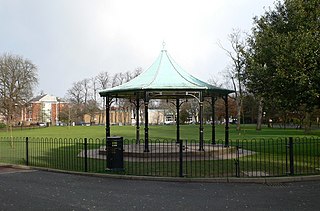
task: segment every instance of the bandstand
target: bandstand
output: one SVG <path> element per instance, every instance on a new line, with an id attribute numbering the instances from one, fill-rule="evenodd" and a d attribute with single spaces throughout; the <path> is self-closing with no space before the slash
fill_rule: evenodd
<path id="1" fill-rule="evenodd" d="M 214 108 L 215 102 L 219 97 L 223 99 L 225 103 L 225 137 L 224 146 L 229 146 L 228 98 L 228 95 L 234 91 L 217 87 L 202 81 L 189 74 L 180 67 L 172 58 L 164 48 L 158 57 L 152 65 L 138 76 L 130 81 L 121 85 L 103 90 L 99 92 L 100 96 L 106 98 L 106 137 L 110 137 L 110 108 L 113 98 L 123 98 L 128 99 L 135 104 L 136 130 L 136 143 L 140 145 L 140 130 L 139 113 L 140 101 L 143 101 L 145 113 L 144 114 L 144 151 L 145 153 L 149 152 L 149 130 L 148 111 L 149 101 L 152 99 L 160 99 L 175 100 L 176 111 L 177 115 L 177 120 L 179 120 L 180 107 L 183 100 L 192 98 L 196 99 L 199 104 L 199 151 L 204 151 L 204 132 L 203 109 L 203 104 L 205 99 L 209 100 L 212 107 L 212 125 L 211 144 L 215 145 L 215 126 L 214 117 L 215 113 Z M 177 143 L 180 139 L 180 125 L 179 121 L 176 121 L 176 137 Z"/>

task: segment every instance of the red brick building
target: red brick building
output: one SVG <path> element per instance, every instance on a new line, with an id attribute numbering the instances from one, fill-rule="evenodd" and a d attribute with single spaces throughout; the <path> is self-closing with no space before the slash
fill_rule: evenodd
<path id="1" fill-rule="evenodd" d="M 23 122 L 26 124 L 33 124 L 42 122 L 43 123 L 47 123 L 52 125 L 56 125 L 59 121 L 59 114 L 62 109 L 68 103 L 60 101 L 57 97 L 46 94 L 35 97 L 31 100 L 26 107 L 22 110 L 21 115 L 21 122 Z"/>

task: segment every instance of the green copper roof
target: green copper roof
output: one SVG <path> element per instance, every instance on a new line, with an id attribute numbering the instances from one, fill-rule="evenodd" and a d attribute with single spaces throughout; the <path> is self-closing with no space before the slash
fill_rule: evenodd
<path id="1" fill-rule="evenodd" d="M 194 77 L 183 70 L 168 54 L 166 50 L 162 50 L 160 54 L 156 60 L 147 70 L 143 72 L 138 76 L 130 81 L 119 86 L 103 90 L 99 92 L 101 96 L 112 95 L 119 94 L 128 95 L 128 93 L 142 92 L 147 91 L 202 91 L 219 94 L 227 94 L 233 92 L 233 91 L 216 87 L 202 81 Z M 171 92 L 173 95 L 175 94 Z"/>

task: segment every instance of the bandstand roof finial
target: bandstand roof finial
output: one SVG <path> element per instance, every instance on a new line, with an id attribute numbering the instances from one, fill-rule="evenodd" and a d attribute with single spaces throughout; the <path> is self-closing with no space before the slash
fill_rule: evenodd
<path id="1" fill-rule="evenodd" d="M 164 40 L 162 43 L 163 49 L 161 50 L 166 50 L 165 47 L 166 44 Z"/>

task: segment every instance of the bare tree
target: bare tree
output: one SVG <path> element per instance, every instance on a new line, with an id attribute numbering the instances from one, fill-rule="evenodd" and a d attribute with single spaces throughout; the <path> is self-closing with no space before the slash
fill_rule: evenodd
<path id="1" fill-rule="evenodd" d="M 218 83 L 220 82 L 212 76 L 210 76 L 210 77 L 207 81 L 208 83 L 214 86 L 219 87 L 221 88 L 223 84 L 222 83 Z"/>
<path id="2" fill-rule="evenodd" d="M 237 105 L 237 130 L 240 131 L 241 117 L 242 107 L 243 91 L 244 89 L 242 77 L 244 68 L 245 68 L 244 43 L 241 39 L 241 34 L 240 30 L 234 30 L 232 31 L 234 32 L 229 35 L 229 39 L 231 46 L 232 50 L 225 49 L 219 42 L 219 46 L 227 53 L 227 55 L 231 58 L 232 62 L 231 68 L 229 68 L 228 77 L 231 79 L 233 87 L 235 91 L 235 98 Z"/>
<path id="3" fill-rule="evenodd" d="M 73 83 L 72 88 L 71 87 L 68 91 L 67 89 L 67 96 L 69 100 L 73 103 L 78 104 L 86 104 L 90 98 L 91 95 L 90 90 L 91 86 L 90 81 L 92 80 L 88 79 L 83 79 L 83 80 L 76 82 Z"/>
<path id="4" fill-rule="evenodd" d="M 125 77 L 124 81 L 127 82 L 131 80 L 132 78 L 131 72 L 130 71 L 126 71 L 128 72 L 125 72 L 124 78 Z"/>
<path id="5" fill-rule="evenodd" d="M 7 123 L 10 126 L 14 117 L 21 111 L 21 107 L 32 97 L 34 87 L 38 84 L 37 71 L 37 67 L 29 60 L 17 55 L 3 54 L 0 58 L 0 113 L 6 117 Z"/>
<path id="6" fill-rule="evenodd" d="M 141 74 L 142 73 L 142 69 L 143 68 L 139 67 L 135 69 L 132 74 L 132 78 L 134 78 Z"/>
<path id="7" fill-rule="evenodd" d="M 112 78 L 112 87 L 118 86 L 130 81 L 131 80 L 136 77 L 140 74 L 142 69 L 140 68 L 136 68 L 133 72 L 128 71 L 124 73 L 116 73 Z M 132 109 L 132 103 L 127 99 L 117 99 L 115 102 L 119 109 L 123 111 L 123 113 L 127 113 L 125 111 L 133 110 Z M 124 120 L 125 122 L 129 122 L 129 121 L 126 116 L 124 116 Z"/>
<path id="8" fill-rule="evenodd" d="M 81 84 L 83 88 L 84 104 L 88 104 L 87 103 L 90 97 L 90 79 L 83 79 L 81 82 Z"/>
<path id="9" fill-rule="evenodd" d="M 108 72 L 100 72 L 96 77 L 96 78 L 98 85 L 99 89 L 105 89 L 107 88 L 109 83 L 110 83 L 110 76 Z"/>
<path id="10" fill-rule="evenodd" d="M 98 89 L 97 77 L 92 77 L 90 80 L 91 82 L 93 93 L 92 92 L 93 99 L 96 103 L 97 101 L 97 92 L 99 88 Z"/>
<path id="11" fill-rule="evenodd" d="M 89 79 L 85 79 L 77 82 L 74 82 L 71 88 L 67 90 L 67 98 L 69 101 L 71 105 L 70 106 L 71 111 L 70 114 L 72 118 L 73 121 L 79 122 L 83 121 L 83 116 L 86 111 L 86 106 L 88 102 L 90 95 L 90 81 Z"/>
<path id="12" fill-rule="evenodd" d="M 133 72 L 128 71 L 124 73 L 116 73 L 111 78 L 108 72 L 101 72 L 96 76 L 92 78 L 88 79 L 84 79 L 78 82 L 74 82 L 71 88 L 67 92 L 67 98 L 73 106 L 72 112 L 71 111 L 71 116 L 77 117 L 77 121 L 79 121 L 78 117 L 83 116 L 84 112 L 90 112 L 91 117 L 93 114 L 93 112 L 97 112 L 100 107 L 102 112 L 102 119 L 104 119 L 105 98 L 102 99 L 102 107 L 99 106 L 97 110 L 95 106 L 101 103 L 97 97 L 97 91 L 105 89 L 109 87 L 109 86 L 114 87 L 120 85 L 129 81 L 137 76 L 142 72 L 142 68 L 136 68 Z M 118 99 L 120 100 L 115 101 L 117 105 L 121 109 L 130 110 L 131 104 L 128 100 L 122 99 Z M 73 116 L 72 113 L 75 113 Z M 127 119 L 127 117 L 124 118 Z"/>
<path id="13" fill-rule="evenodd" d="M 113 78 L 113 82 L 111 82 L 117 86 L 127 82 L 130 81 L 130 72 L 128 71 L 125 73 L 119 73 L 115 74 Z M 124 114 L 126 110 L 131 106 L 131 104 L 128 99 L 118 99 L 114 102 L 116 102 L 116 106 L 118 106 L 119 110 L 122 110 L 122 114 Z M 124 115 L 124 122 L 126 122 L 126 116 Z"/>
<path id="14" fill-rule="evenodd" d="M 118 78 L 118 74 L 120 73 L 117 73 L 113 75 L 112 80 L 111 86 L 114 87 L 120 85 Z"/>
<path id="15" fill-rule="evenodd" d="M 124 80 L 120 80 L 126 82 L 127 82 L 131 80 L 141 74 L 142 70 L 142 68 L 138 67 L 140 68 L 137 68 L 133 71 L 132 72 L 128 71 L 123 74 L 125 75 L 121 77 L 124 77 Z"/>
<path id="16" fill-rule="evenodd" d="M 129 81 L 141 74 L 142 70 L 142 68 L 138 67 L 140 68 L 137 68 L 133 71 L 127 71 L 124 73 L 118 73 L 114 74 L 111 81 L 112 87 L 114 87 L 120 85 Z"/>
<path id="17" fill-rule="evenodd" d="M 79 81 L 73 83 L 72 88 L 68 89 L 67 92 L 67 98 L 71 103 L 76 104 L 80 104 L 84 103 L 84 95 L 82 83 L 83 82 Z"/>
<path id="18" fill-rule="evenodd" d="M 110 83 L 110 76 L 108 72 L 100 72 L 96 77 L 96 78 L 98 85 L 99 89 L 101 89 L 102 90 L 107 88 L 109 83 Z M 101 123 L 100 121 L 104 119 L 105 117 L 104 118 L 105 108 L 105 97 L 103 97 L 102 104 L 102 112 L 101 119 L 99 119 L 99 125 Z"/>
<path id="19" fill-rule="evenodd" d="M 89 100 L 86 106 L 86 112 L 90 117 L 90 123 L 91 125 L 94 121 L 94 118 L 96 114 L 99 110 L 98 106 L 96 101 L 92 100 Z"/>

